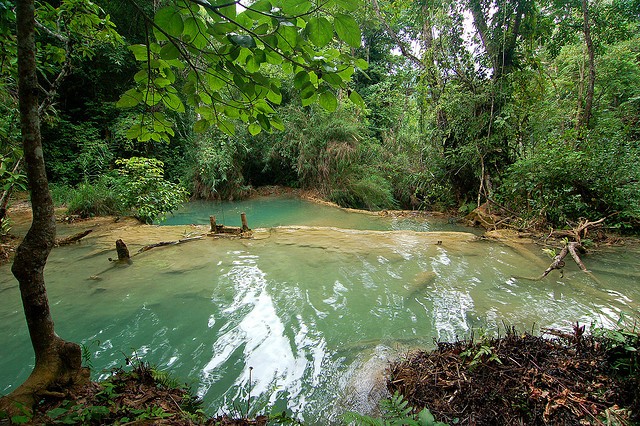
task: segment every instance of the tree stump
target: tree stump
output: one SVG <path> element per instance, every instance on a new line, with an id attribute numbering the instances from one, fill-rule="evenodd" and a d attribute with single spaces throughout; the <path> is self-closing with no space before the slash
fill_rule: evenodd
<path id="1" fill-rule="evenodd" d="M 247 220 L 245 211 L 244 213 L 243 211 L 241 214 L 242 230 L 242 232 L 245 232 L 250 231 Z"/>
<path id="2" fill-rule="evenodd" d="M 116 242 L 116 249 L 118 256 L 118 261 L 122 261 L 129 262 L 130 260 L 130 256 L 129 251 L 126 245 L 122 239 L 118 239 Z"/>

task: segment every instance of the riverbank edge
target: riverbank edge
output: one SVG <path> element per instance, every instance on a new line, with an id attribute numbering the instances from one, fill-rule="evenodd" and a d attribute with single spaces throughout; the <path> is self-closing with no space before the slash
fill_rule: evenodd
<path id="1" fill-rule="evenodd" d="M 381 403 L 381 407 L 390 407 L 389 401 L 403 401 L 402 412 L 382 409 L 380 415 L 375 417 L 356 413 L 345 414 L 342 424 L 351 424 L 346 419 L 359 419 L 359 424 L 425 424 L 403 422 L 417 419 L 417 413 L 427 410 L 441 423 L 426 424 L 489 425 L 625 425 L 638 424 L 640 402 L 640 371 L 637 354 L 640 349 L 640 337 L 637 330 L 605 330 L 592 328 L 585 333 L 585 326 L 576 323 L 571 332 L 545 328 L 538 337 L 506 326 L 503 336 L 493 337 L 471 335 L 468 339 L 451 342 L 437 342 L 433 351 L 416 350 L 389 362 L 385 386 L 394 397 Z M 253 425 L 282 424 L 305 425 L 290 412 L 259 412 L 251 415 L 250 401 L 237 401 L 237 407 L 247 407 L 234 415 L 209 416 L 200 407 L 201 403 L 188 386 L 180 384 L 168 374 L 138 359 L 127 359 L 127 368 L 115 368 L 111 377 L 68 391 L 65 397 L 47 397 L 42 399 L 31 416 L 24 415 L 20 420 L 32 424 L 52 424 L 56 423 L 97 425 L 106 424 L 149 425 Z M 8 420 L 0 415 L 0 424 L 9 424 Z"/>

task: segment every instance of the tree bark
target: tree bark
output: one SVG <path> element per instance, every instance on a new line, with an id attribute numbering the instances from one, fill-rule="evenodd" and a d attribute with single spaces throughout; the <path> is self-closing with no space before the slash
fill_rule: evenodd
<path id="1" fill-rule="evenodd" d="M 31 226 L 23 241 L 17 249 L 12 271 L 18 282 L 29 333 L 35 354 L 35 367 L 25 382 L 0 402 L 0 406 L 11 412 L 15 411 L 16 403 L 30 410 L 40 395 L 46 394 L 53 384 L 66 388 L 87 379 L 88 375 L 81 366 L 81 350 L 79 345 L 65 341 L 56 335 L 49 307 L 43 272 L 49 254 L 55 242 L 55 223 L 54 208 L 48 186 L 42 147 L 38 109 L 38 85 L 36 73 L 35 48 L 35 9 L 33 0 L 18 0 L 16 5 L 19 79 L 18 83 L 20 116 L 25 165 L 31 198 L 33 217 Z"/>
<path id="2" fill-rule="evenodd" d="M 581 4 L 583 17 L 583 29 L 588 56 L 588 62 L 589 70 L 587 84 L 587 89 L 585 99 L 585 106 L 580 118 L 579 125 L 581 131 L 588 127 L 591 116 L 594 93 L 595 80 L 596 76 L 595 63 L 595 53 L 593 43 L 590 32 L 590 24 L 587 0 L 581 0 Z"/>

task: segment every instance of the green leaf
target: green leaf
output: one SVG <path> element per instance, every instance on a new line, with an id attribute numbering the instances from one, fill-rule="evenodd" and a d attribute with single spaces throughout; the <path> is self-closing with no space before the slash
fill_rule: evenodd
<path id="1" fill-rule="evenodd" d="M 364 70 L 368 69 L 369 65 L 367 61 L 363 59 L 359 58 L 355 60 L 355 66 L 359 68 L 360 70 Z"/>
<path id="2" fill-rule="evenodd" d="M 168 93 L 163 96 L 162 101 L 165 106 L 170 109 L 179 113 L 185 112 L 185 108 L 182 102 L 179 97 L 172 93 Z"/>
<path id="3" fill-rule="evenodd" d="M 321 93 L 319 97 L 319 104 L 326 110 L 330 112 L 335 111 L 338 105 L 337 99 L 334 94 L 330 91 L 326 91 Z"/>
<path id="4" fill-rule="evenodd" d="M 362 6 L 362 2 L 359 0 L 334 0 L 337 5 L 348 11 L 352 12 L 356 10 L 360 7 Z"/>
<path id="5" fill-rule="evenodd" d="M 226 37 L 234 44 L 241 47 L 248 48 L 254 48 L 257 46 L 255 41 L 252 36 L 248 35 L 243 35 L 233 34 Z"/>
<path id="6" fill-rule="evenodd" d="M 341 78 L 344 82 L 345 81 L 349 80 L 355 71 L 353 67 L 350 66 L 342 70 L 337 73 Z"/>
<path id="7" fill-rule="evenodd" d="M 307 99 L 311 97 L 315 94 L 316 94 L 316 88 L 310 83 L 305 84 L 300 91 L 300 95 L 302 99 Z"/>
<path id="8" fill-rule="evenodd" d="M 206 131 L 209 127 L 210 123 L 206 120 L 201 119 L 201 120 L 196 121 L 194 125 L 194 131 L 197 133 L 202 133 Z"/>
<path id="9" fill-rule="evenodd" d="M 284 25 L 283 26 L 282 22 L 277 31 L 278 41 L 278 46 L 284 53 L 292 52 L 295 47 L 296 48 L 298 35 L 296 27 Z"/>
<path id="10" fill-rule="evenodd" d="M 430 426 L 434 425 L 435 419 L 431 412 L 427 409 L 426 408 L 419 412 L 418 416 L 418 420 L 421 426 Z"/>
<path id="11" fill-rule="evenodd" d="M 363 108 L 365 107 L 365 105 L 364 101 L 360 95 L 355 91 L 351 91 L 350 95 L 349 93 L 349 98 L 354 104 Z"/>
<path id="12" fill-rule="evenodd" d="M 343 14 L 336 14 L 334 18 L 334 27 L 338 37 L 349 45 L 356 48 L 360 47 L 361 43 L 361 31 L 356 21 L 350 16 Z"/>
<path id="13" fill-rule="evenodd" d="M 14 424 L 22 424 L 29 423 L 31 419 L 29 416 L 22 415 L 18 415 L 16 416 L 12 416 L 11 419 L 11 423 Z"/>
<path id="14" fill-rule="evenodd" d="M 258 123 L 252 123 L 248 126 L 248 130 L 251 135 L 254 136 L 258 135 L 262 130 L 262 128 L 260 124 Z"/>
<path id="15" fill-rule="evenodd" d="M 312 104 L 316 101 L 317 97 L 317 93 L 313 92 L 311 96 L 307 98 L 303 98 L 301 101 L 302 106 L 308 106 Z"/>
<path id="16" fill-rule="evenodd" d="M 60 416 L 69 412 L 69 410 L 65 408 L 59 407 L 48 411 L 46 415 L 53 419 L 54 419 Z"/>
<path id="17" fill-rule="evenodd" d="M 136 139 L 142 134 L 143 128 L 142 130 L 142 125 L 138 123 L 139 124 L 135 124 L 130 128 L 128 129 L 125 136 L 129 139 Z"/>
<path id="18" fill-rule="evenodd" d="M 326 73 L 328 74 L 323 74 L 322 79 L 326 82 L 335 87 L 339 87 L 343 84 L 343 79 L 336 73 Z"/>
<path id="19" fill-rule="evenodd" d="M 282 95 L 280 91 L 277 87 L 271 87 L 271 90 L 267 93 L 266 98 L 273 103 L 279 105 L 282 101 Z"/>
<path id="20" fill-rule="evenodd" d="M 297 89 L 301 89 L 304 85 L 310 81 L 309 73 L 306 71 L 300 71 L 295 75 L 294 80 L 294 87 Z"/>
<path id="21" fill-rule="evenodd" d="M 205 75 L 205 78 L 209 86 L 210 91 L 214 92 L 220 89 L 226 85 L 226 82 L 215 73 L 216 71 L 210 68 Z"/>
<path id="22" fill-rule="evenodd" d="M 174 6 L 167 6 L 157 11 L 153 21 L 160 27 L 163 28 L 165 32 L 174 37 L 178 37 L 182 35 L 184 28 L 184 23 L 182 19 L 182 15 L 180 13 L 180 9 Z"/>
<path id="23" fill-rule="evenodd" d="M 333 29 L 329 20 L 324 17 L 312 17 L 306 25 L 305 32 L 310 41 L 317 47 L 321 48 L 327 45 L 333 39 Z"/>
<path id="24" fill-rule="evenodd" d="M 232 1 L 230 5 L 228 1 L 224 0 L 223 0 L 225 4 L 229 4 L 229 6 L 219 8 L 218 11 L 229 20 L 234 20 L 236 16 L 237 12 L 236 7 L 236 3 Z"/>
<path id="25" fill-rule="evenodd" d="M 285 127 L 282 121 L 279 117 L 275 116 L 274 117 L 270 117 L 270 123 L 272 127 L 273 128 L 282 131 L 286 128 Z"/>
<path id="26" fill-rule="evenodd" d="M 233 122 L 229 120 L 218 120 L 217 123 L 217 127 L 222 131 L 229 136 L 233 136 L 235 133 L 235 127 Z"/>
<path id="27" fill-rule="evenodd" d="M 206 31 L 206 24 L 198 16 L 198 20 L 194 17 L 188 17 L 184 22 L 184 27 L 183 40 L 189 43 L 197 49 L 202 49 L 208 45 L 208 40 L 204 34 Z"/>
<path id="28" fill-rule="evenodd" d="M 271 125 L 270 121 L 266 115 L 262 114 L 258 114 L 256 118 L 257 118 L 258 122 L 263 129 L 267 131 L 270 131 L 271 127 Z"/>
<path id="29" fill-rule="evenodd" d="M 311 2 L 307 0 L 282 0 L 281 8 L 282 12 L 288 15 L 296 16 L 298 15 L 302 15 L 308 12 L 313 6 Z"/>
<path id="30" fill-rule="evenodd" d="M 266 114 L 271 114 L 275 113 L 275 111 L 268 103 L 263 100 L 259 100 L 261 101 L 256 102 L 254 106 L 256 110 Z"/>
<path id="31" fill-rule="evenodd" d="M 129 50 L 132 51 L 137 61 L 146 61 L 148 58 L 147 50 L 147 46 L 142 44 L 135 44 L 137 45 L 133 45 L 129 46 Z"/>
<path id="32" fill-rule="evenodd" d="M 236 30 L 238 28 L 235 24 L 227 22 L 223 22 L 221 23 L 216 23 L 211 26 L 210 31 L 208 29 L 208 32 L 212 32 L 214 36 L 215 35 L 223 35 L 231 32 Z"/>
<path id="33" fill-rule="evenodd" d="M 173 43 L 166 43 L 162 48 L 159 53 L 160 58 L 167 60 L 169 60 L 176 59 L 180 57 L 180 53 L 179 51 Z"/>
<path id="34" fill-rule="evenodd" d="M 142 98 L 142 93 L 135 89 L 130 89 L 123 94 L 119 100 L 116 104 L 116 107 L 121 108 L 128 108 L 133 107 L 137 105 L 141 102 Z"/>

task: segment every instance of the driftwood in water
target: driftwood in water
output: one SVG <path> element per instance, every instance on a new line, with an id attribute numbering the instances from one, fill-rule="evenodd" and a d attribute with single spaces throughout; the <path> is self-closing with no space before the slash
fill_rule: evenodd
<path id="1" fill-rule="evenodd" d="M 241 217 L 242 227 L 236 227 L 221 225 L 217 224 L 216 217 L 212 215 L 210 218 L 210 234 L 219 234 L 242 235 L 245 233 L 252 231 L 248 226 L 246 215 L 246 213 L 241 213 Z"/>
<path id="2" fill-rule="evenodd" d="M 606 217 L 593 222 L 586 219 L 581 220 L 581 222 L 571 230 L 565 230 L 553 231 L 549 236 L 564 238 L 569 238 L 574 240 L 578 242 L 581 242 L 583 238 L 586 238 L 590 229 L 598 228 L 602 227 L 603 223 L 606 219 Z"/>
<path id="3" fill-rule="evenodd" d="M 118 261 L 128 261 L 130 260 L 130 256 L 129 251 L 126 245 L 122 239 L 118 239 L 116 242 L 116 249 L 118 256 Z"/>
<path id="4" fill-rule="evenodd" d="M 555 256 L 553 261 L 549 267 L 545 270 L 543 274 L 540 278 L 546 277 L 549 273 L 555 269 L 560 269 L 564 267 L 565 263 L 564 259 L 569 252 L 574 260 L 583 271 L 588 271 L 584 264 L 581 260 L 577 252 L 578 251 L 585 252 L 584 247 L 578 242 L 570 242 L 565 245 L 559 254 Z"/>
<path id="5" fill-rule="evenodd" d="M 55 244 L 57 246 L 63 246 L 72 244 L 79 241 L 79 240 L 83 238 L 92 232 L 91 228 L 88 230 L 84 231 L 64 238 L 58 239 Z"/>
<path id="6" fill-rule="evenodd" d="M 203 238 L 203 236 L 198 236 L 181 239 L 176 241 L 165 241 L 147 245 L 143 247 L 138 250 L 137 254 L 159 247 L 171 245 L 176 245 L 181 244 L 192 241 L 198 240 Z"/>

